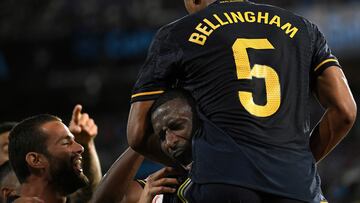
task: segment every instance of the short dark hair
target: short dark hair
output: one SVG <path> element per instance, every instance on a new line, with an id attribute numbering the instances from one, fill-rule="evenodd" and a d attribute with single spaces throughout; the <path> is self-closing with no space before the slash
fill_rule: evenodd
<path id="1" fill-rule="evenodd" d="M 152 106 L 150 110 L 151 116 L 155 110 L 159 107 L 165 103 L 174 99 L 179 98 L 185 100 L 189 105 L 191 107 L 193 124 L 193 133 L 199 126 L 199 120 L 197 110 L 197 106 L 195 101 L 191 94 L 187 91 L 183 89 L 177 88 L 173 88 L 175 89 L 170 89 L 165 91 L 158 99 L 156 99 Z"/>
<path id="2" fill-rule="evenodd" d="M 180 98 L 185 100 L 191 107 L 193 111 L 196 109 L 195 101 L 189 92 L 185 90 L 176 88 L 177 89 L 171 89 L 167 90 L 162 94 L 161 94 L 159 98 L 156 99 L 151 108 L 150 113 L 152 114 L 158 107 L 167 102 L 176 98 Z"/>
<path id="3" fill-rule="evenodd" d="M 62 121 L 57 117 L 52 115 L 46 114 L 41 114 L 26 119 L 22 121 L 14 127 L 10 133 L 9 140 L 9 159 L 12 167 L 17 177 L 21 183 L 25 182 L 27 177 L 30 175 L 30 171 L 28 167 L 27 163 L 25 159 L 26 155 L 30 152 L 35 152 L 44 154 L 48 156 L 48 151 L 46 145 L 47 138 L 46 133 L 42 131 L 40 127 L 44 124 L 51 121 Z"/>
<path id="4" fill-rule="evenodd" d="M 0 134 L 10 131 L 11 131 L 11 129 L 18 123 L 14 122 L 2 122 L 4 123 L 0 123 Z"/>

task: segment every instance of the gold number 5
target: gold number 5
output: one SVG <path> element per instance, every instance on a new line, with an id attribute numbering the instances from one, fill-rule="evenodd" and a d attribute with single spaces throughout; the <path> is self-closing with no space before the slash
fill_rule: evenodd
<path id="1" fill-rule="evenodd" d="M 251 69 L 249 59 L 247 51 L 247 48 L 260 49 L 274 49 L 271 43 L 266 39 L 250 39 L 240 38 L 235 41 L 232 47 L 236 66 L 237 74 L 238 79 L 252 79 L 252 77 L 260 78 L 264 78 L 265 82 L 266 90 L 266 95 L 267 103 L 264 105 L 258 105 L 254 103 L 252 92 L 239 91 L 238 95 L 239 95 L 240 102 L 247 111 L 251 114 L 258 117 L 267 117 L 273 115 L 279 109 L 281 100 L 281 96 L 280 83 L 278 75 L 274 69 L 270 66 L 255 64 Z"/>

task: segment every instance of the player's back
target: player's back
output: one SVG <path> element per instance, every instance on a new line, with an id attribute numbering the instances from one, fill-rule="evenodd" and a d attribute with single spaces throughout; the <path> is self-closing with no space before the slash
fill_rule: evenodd
<path id="1" fill-rule="evenodd" d="M 194 149 L 196 168 L 192 176 L 198 183 L 215 182 L 227 182 L 307 201 L 313 199 L 319 185 L 313 158 L 309 148 L 309 125 L 310 113 L 307 105 L 310 93 L 311 81 L 315 75 L 316 66 L 313 57 L 316 45 L 311 23 L 300 17 L 280 8 L 240 1 L 217 1 L 206 9 L 193 15 L 188 16 L 169 26 L 168 40 L 179 47 L 177 66 L 178 84 L 191 92 L 198 104 L 204 120 L 203 138 L 195 139 Z M 210 161 L 222 165 L 227 167 L 211 167 Z M 233 176 L 238 171 L 244 173 Z M 205 159 L 210 160 L 207 165 Z"/>
<path id="2" fill-rule="evenodd" d="M 306 146 L 309 131 L 306 105 L 309 94 L 309 88 L 311 60 L 310 39 L 308 35 L 308 31 L 302 19 L 283 10 L 271 6 L 257 5 L 250 3 L 228 3 L 216 3 L 205 10 L 181 20 L 185 22 L 177 24 L 172 33 L 177 40 L 184 54 L 181 66 L 186 67 L 183 71 L 184 78 L 181 78 L 181 85 L 192 92 L 202 111 L 206 117 L 228 133 L 239 142 L 256 142 L 260 144 L 271 144 L 277 147 L 286 147 L 293 148 Z"/>
<path id="3" fill-rule="evenodd" d="M 315 163 L 309 148 L 310 114 L 307 104 L 311 93 L 311 83 L 322 70 L 332 65 L 338 65 L 336 58 L 332 56 L 323 36 L 314 25 L 305 19 L 280 8 L 238 0 L 219 0 L 201 11 L 183 18 L 160 29 L 151 46 L 148 57 L 141 71 L 133 92 L 132 101 L 154 99 L 167 88 L 175 84 L 190 91 L 198 104 L 203 125 L 200 133 L 193 138 L 193 157 L 194 161 L 191 177 L 195 183 L 224 183 L 243 186 L 283 196 L 306 201 L 311 201 L 319 190 L 319 181 L 317 177 Z"/>

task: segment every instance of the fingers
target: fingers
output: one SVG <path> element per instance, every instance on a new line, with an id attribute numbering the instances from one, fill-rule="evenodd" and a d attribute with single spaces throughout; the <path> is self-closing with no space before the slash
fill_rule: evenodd
<path id="1" fill-rule="evenodd" d="M 79 124 L 78 123 L 81 117 L 82 106 L 79 104 L 78 104 L 74 107 L 72 116 L 72 120 L 75 124 Z"/>
<path id="2" fill-rule="evenodd" d="M 89 135 L 92 135 L 97 134 L 97 126 L 94 121 L 94 120 L 89 117 L 88 114 L 84 114 L 82 117 L 79 125 L 87 132 L 88 132 Z"/>
<path id="3" fill-rule="evenodd" d="M 169 167 L 166 167 L 154 173 L 147 178 L 146 188 L 148 192 L 148 194 L 154 196 L 155 194 L 170 193 L 174 193 L 176 190 L 175 186 L 179 184 L 178 180 L 175 178 L 170 178 L 167 176 L 175 174 L 178 171 L 173 168 Z"/>
<path id="4" fill-rule="evenodd" d="M 167 193 L 172 193 L 176 192 L 176 189 L 169 186 L 160 186 L 156 187 L 153 187 L 149 189 L 149 194 L 151 194 L 153 196 L 160 194 Z"/>
<path id="5" fill-rule="evenodd" d="M 81 114 L 78 124 L 79 125 L 83 127 L 85 127 L 89 119 L 89 115 L 86 113 L 82 113 L 84 114 Z"/>
<path id="6" fill-rule="evenodd" d="M 148 196 L 152 196 L 153 197 L 158 194 L 171 193 L 177 192 L 176 191 L 175 185 L 176 187 L 179 183 L 177 179 L 175 178 L 161 178 L 159 179 L 154 181 L 150 181 L 148 180 L 145 187 L 146 187 L 146 189 Z"/>
<path id="7" fill-rule="evenodd" d="M 80 137 L 82 137 L 81 139 L 83 143 L 80 144 L 85 144 L 96 136 L 98 132 L 98 130 L 97 126 L 92 118 L 90 118 L 89 114 L 80 112 L 82 111 L 82 106 L 78 104 L 74 108 L 71 123 L 70 121 L 69 127 L 70 131 L 74 134 L 78 141 L 80 141 Z"/>
<path id="8" fill-rule="evenodd" d="M 179 171 L 174 168 L 170 167 L 165 167 L 160 170 L 150 175 L 148 178 L 149 179 L 157 180 L 157 179 L 170 176 L 172 175 L 176 175 L 180 174 Z"/>
<path id="9" fill-rule="evenodd" d="M 98 133 L 98 128 L 96 124 L 95 123 L 91 126 L 93 127 L 90 127 L 89 131 L 91 135 L 97 135 Z"/>
<path id="10" fill-rule="evenodd" d="M 162 178 L 153 182 L 152 183 L 153 185 L 158 186 L 174 185 L 175 185 L 179 184 L 178 180 L 175 178 Z"/>

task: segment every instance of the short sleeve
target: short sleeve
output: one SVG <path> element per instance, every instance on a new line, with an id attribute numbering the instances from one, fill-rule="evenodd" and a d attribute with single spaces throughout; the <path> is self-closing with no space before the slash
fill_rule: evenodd
<path id="1" fill-rule="evenodd" d="M 135 179 L 135 180 L 143 189 L 145 186 L 147 181 L 145 180 L 139 179 Z"/>
<path id="2" fill-rule="evenodd" d="M 313 51 L 311 69 L 312 73 L 311 74 L 315 77 L 319 75 L 327 68 L 331 66 L 334 66 L 341 67 L 337 59 L 334 55 L 333 56 L 324 36 L 318 28 L 317 26 L 311 23 L 310 26 L 310 33 L 312 41 L 312 45 Z"/>
<path id="3" fill-rule="evenodd" d="M 154 100 L 166 90 L 173 86 L 176 82 L 176 77 L 179 70 L 178 65 L 177 65 L 181 57 L 181 51 L 177 44 L 171 40 L 171 25 L 160 29 L 155 36 L 150 46 L 147 57 L 145 62 L 141 68 L 136 82 L 134 86 L 132 91 L 131 102 L 141 101 L 148 100 Z"/>

